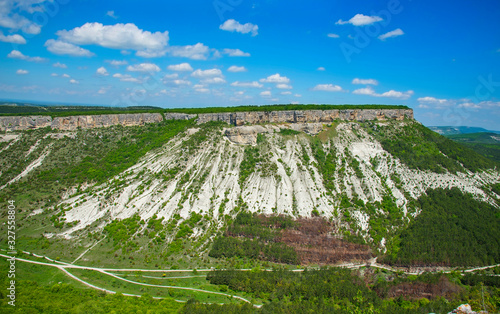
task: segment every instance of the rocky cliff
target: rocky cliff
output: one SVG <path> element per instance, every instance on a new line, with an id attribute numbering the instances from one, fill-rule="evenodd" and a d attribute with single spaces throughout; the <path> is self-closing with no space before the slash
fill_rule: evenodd
<path id="1" fill-rule="evenodd" d="M 57 117 L 53 119 L 49 116 L 28 116 L 24 117 L 20 116 L 4 117 L 0 117 L 0 131 L 18 131 L 42 128 L 50 126 L 53 129 L 66 130 L 71 131 L 80 128 L 84 129 L 88 128 L 107 127 L 115 125 L 130 126 L 139 126 L 148 123 L 155 123 L 163 121 L 163 116 L 159 113 L 142 113 L 138 114 L 122 114 L 100 115 L 87 115 L 63 117 Z"/>
<path id="2" fill-rule="evenodd" d="M 267 112 L 263 111 L 246 112 L 209 113 L 203 114 L 165 113 L 165 119 L 184 120 L 197 118 L 198 124 L 214 121 L 221 121 L 236 126 L 248 124 L 283 123 L 308 123 L 331 122 L 335 120 L 352 121 L 381 120 L 392 119 L 396 120 L 413 119 L 413 109 L 351 109 L 349 110 L 330 110 L 274 111 Z M 0 131 L 16 131 L 43 128 L 49 126 L 54 129 L 73 131 L 79 128 L 87 128 L 108 127 L 113 125 L 134 126 L 142 125 L 149 123 L 161 122 L 164 118 L 160 113 L 143 113 L 139 114 L 84 115 L 52 118 L 48 116 L 26 116 L 0 117 Z"/>

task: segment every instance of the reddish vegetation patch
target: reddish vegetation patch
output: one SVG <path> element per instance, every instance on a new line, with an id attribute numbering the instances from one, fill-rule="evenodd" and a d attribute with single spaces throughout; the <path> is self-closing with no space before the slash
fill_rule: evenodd
<path id="1" fill-rule="evenodd" d="M 372 257 L 371 250 L 367 245 L 353 244 L 337 238 L 332 235 L 333 226 L 322 218 L 301 218 L 296 221 L 297 223 L 295 227 L 291 229 L 286 229 L 282 231 L 280 242 L 282 242 L 294 248 L 298 254 L 302 264 L 331 264 L 344 261 L 367 261 Z"/>
<path id="2" fill-rule="evenodd" d="M 403 297 L 407 299 L 418 299 L 425 298 L 430 299 L 438 297 L 444 297 L 449 299 L 454 295 L 462 291 L 462 289 L 457 285 L 450 282 L 446 276 L 442 276 L 439 280 L 439 282 L 434 284 L 430 283 L 414 282 L 409 282 L 401 283 L 391 287 L 387 292 L 386 297 L 392 298 Z"/>

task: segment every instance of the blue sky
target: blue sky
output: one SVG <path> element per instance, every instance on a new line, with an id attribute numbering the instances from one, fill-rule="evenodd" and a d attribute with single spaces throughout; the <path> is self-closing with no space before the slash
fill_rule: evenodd
<path id="1" fill-rule="evenodd" d="M 152 105 L 166 108 L 301 103 L 336 104 L 404 104 L 414 109 L 416 118 L 426 125 L 468 125 L 500 130 L 500 1 L 422 1 L 400 0 L 378 1 L 283 1 L 273 0 L 259 1 L 239 0 L 167 1 L 27 0 L 0 0 L 0 99 L 42 102 L 92 104 L 120 106 Z"/>

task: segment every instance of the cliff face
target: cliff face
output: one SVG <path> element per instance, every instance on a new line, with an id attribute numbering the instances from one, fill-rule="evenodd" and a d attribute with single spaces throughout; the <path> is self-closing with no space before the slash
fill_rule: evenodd
<path id="1" fill-rule="evenodd" d="M 402 120 L 406 118 L 413 119 L 413 110 L 409 109 L 354 109 L 350 110 L 319 110 L 255 112 L 215 113 L 200 114 L 166 113 L 165 119 L 186 120 L 197 118 L 196 123 L 201 124 L 213 121 L 221 121 L 236 126 L 248 124 L 283 123 L 310 123 L 331 122 L 337 119 L 347 121 L 387 120 L 386 119 Z M 48 116 L 6 117 L 0 117 L 0 131 L 17 131 L 41 128 L 49 126 L 54 129 L 71 131 L 79 128 L 90 128 L 107 127 L 115 125 L 136 126 L 163 121 L 163 116 L 159 113 L 143 113 L 139 114 L 86 115 L 52 118 Z"/>
<path id="2" fill-rule="evenodd" d="M 214 121 L 222 121 L 232 125 L 240 126 L 246 124 L 281 123 L 331 122 L 337 119 L 347 121 L 383 120 L 388 119 L 403 120 L 404 118 L 413 119 L 413 110 L 409 109 L 382 109 L 378 110 L 374 109 L 356 109 L 352 110 L 315 110 L 293 111 L 252 112 L 221 113 L 207 114 L 199 114 L 197 121 L 198 124 Z"/>
<path id="3" fill-rule="evenodd" d="M 75 130 L 80 127 L 85 129 L 88 128 L 107 127 L 115 125 L 132 126 L 139 126 L 148 123 L 155 123 L 163 121 L 162 115 L 158 113 L 143 113 L 139 114 L 123 114 L 101 115 L 58 117 L 53 119 L 49 116 L 6 117 L 0 117 L 0 131 L 18 131 L 42 128 L 50 126 L 53 129 L 65 130 L 70 131 Z"/>

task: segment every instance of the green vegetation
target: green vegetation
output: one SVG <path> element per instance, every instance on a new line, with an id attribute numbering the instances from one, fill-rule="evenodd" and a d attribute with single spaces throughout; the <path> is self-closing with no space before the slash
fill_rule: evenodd
<path id="1" fill-rule="evenodd" d="M 398 236 L 391 239 L 388 246 L 391 250 L 383 261 L 393 264 L 404 265 L 442 265 L 453 266 L 486 265 L 500 263 L 500 210 L 487 203 L 478 201 L 470 194 L 463 194 L 457 187 L 449 190 L 442 189 L 428 190 L 426 195 L 421 196 L 418 200 L 418 204 L 421 209 L 421 213 L 410 224 L 408 228 L 402 231 Z"/>
<path id="2" fill-rule="evenodd" d="M 279 135 L 280 134 L 286 136 L 291 136 L 300 134 L 301 132 L 291 129 L 284 128 L 280 129 Z"/>
<path id="3" fill-rule="evenodd" d="M 460 134 L 452 135 L 445 136 L 456 142 L 458 142 L 465 146 L 489 159 L 490 159 L 500 164 L 500 134 L 492 133 L 482 132 L 480 133 Z"/>
<path id="4" fill-rule="evenodd" d="M 470 149 L 434 132 L 418 123 L 415 122 L 402 127 L 396 126 L 393 123 L 383 127 L 373 125 L 370 131 L 381 143 L 383 148 L 413 169 L 430 170 L 434 172 L 441 173 L 447 170 L 451 172 L 464 171 L 460 163 L 466 168 L 474 172 L 484 169 L 490 169 L 499 165 L 483 156 L 482 156 Z"/>
<path id="5" fill-rule="evenodd" d="M 278 242 L 281 230 L 293 227 L 295 223 L 290 217 L 280 216 L 275 216 L 267 217 L 240 211 L 233 224 L 229 226 L 227 232 L 222 236 L 216 238 L 209 254 L 209 256 L 217 258 L 228 258 L 235 257 L 258 259 L 279 263 L 292 264 L 299 264 L 298 256 L 295 249 L 283 243 Z"/>
<path id="6" fill-rule="evenodd" d="M 113 241 L 116 248 L 126 243 L 132 243 L 131 240 L 132 236 L 136 233 L 142 224 L 144 224 L 144 221 L 141 221 L 140 217 L 137 213 L 131 217 L 121 220 L 116 219 L 112 221 L 112 222 L 105 226 L 104 230 Z"/>
<path id="7" fill-rule="evenodd" d="M 460 275 L 425 274 L 420 276 L 407 276 L 396 274 L 389 281 L 386 273 L 365 271 L 363 277 L 357 272 L 344 269 L 324 268 L 317 270 L 309 270 L 299 273 L 283 270 L 246 272 L 229 270 L 215 271 L 206 277 L 211 283 L 237 290 L 244 291 L 268 300 L 261 309 L 256 309 L 246 305 L 208 305 L 195 302 L 190 302 L 182 309 L 182 313 L 369 313 L 448 313 L 466 300 L 477 311 L 484 308 L 494 313 L 500 306 L 500 290 L 497 285 L 485 286 L 476 285 L 469 286 L 461 282 Z M 414 290 L 412 294 L 407 293 Z"/>
<path id="8" fill-rule="evenodd" d="M 249 146 L 245 147 L 244 153 L 244 157 L 240 165 L 240 174 L 239 181 L 241 185 L 246 181 L 251 174 L 258 171 L 261 176 L 266 177 L 271 176 L 276 174 L 277 170 L 277 166 L 271 159 L 271 154 L 266 146 L 268 143 L 264 143 L 255 147 Z"/>

